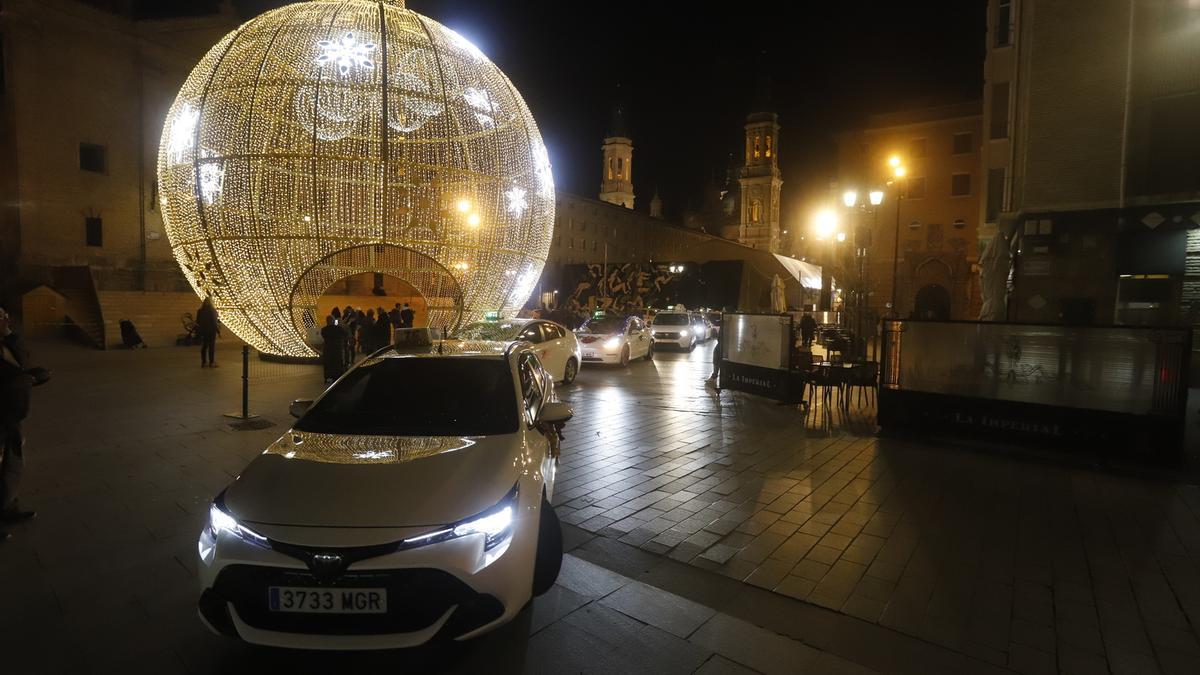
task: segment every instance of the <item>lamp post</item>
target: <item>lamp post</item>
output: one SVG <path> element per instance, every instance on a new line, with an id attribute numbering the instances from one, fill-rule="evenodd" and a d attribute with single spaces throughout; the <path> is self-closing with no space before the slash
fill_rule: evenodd
<path id="1" fill-rule="evenodd" d="M 825 208 L 815 214 L 813 225 L 813 234 L 815 239 L 823 242 L 828 240 L 827 249 L 823 256 L 824 260 L 822 267 L 822 299 L 824 302 L 827 285 L 828 285 L 828 300 L 823 303 L 823 310 L 828 311 L 832 309 L 832 279 L 834 251 L 834 241 L 839 232 L 839 219 L 837 213 L 832 209 Z"/>
<path id="2" fill-rule="evenodd" d="M 870 245 L 870 235 L 872 231 L 862 224 L 861 219 L 855 230 L 855 255 L 858 265 L 858 283 L 854 298 L 856 336 L 861 340 L 865 338 L 865 319 L 868 307 L 867 290 L 867 272 L 866 259 Z M 859 200 L 859 192 L 853 188 L 843 192 L 843 203 L 848 210 L 858 209 L 870 213 L 874 219 L 873 230 L 878 230 L 878 209 L 884 198 L 884 192 L 878 189 L 869 191 L 865 202 Z M 865 343 L 861 343 L 863 348 L 865 353 Z"/>
<path id="3" fill-rule="evenodd" d="M 905 197 L 905 190 L 897 183 L 896 194 L 896 212 L 894 236 L 891 306 L 891 312 L 893 319 L 899 316 L 897 303 L 898 279 L 898 249 L 900 228 L 901 208 L 902 201 Z M 888 162 L 892 169 L 893 175 L 897 181 L 905 178 L 907 170 L 899 156 L 892 155 Z"/>

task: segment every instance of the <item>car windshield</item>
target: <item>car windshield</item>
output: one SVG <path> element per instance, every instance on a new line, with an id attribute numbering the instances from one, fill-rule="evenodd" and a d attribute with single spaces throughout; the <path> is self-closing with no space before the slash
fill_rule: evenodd
<path id="1" fill-rule="evenodd" d="M 653 325 L 660 326 L 681 326 L 686 325 L 690 322 L 688 316 L 684 314 L 667 314 L 665 313 L 654 316 Z"/>
<path id="2" fill-rule="evenodd" d="M 295 429 L 314 433 L 403 436 L 482 436 L 517 432 L 518 423 L 514 384 L 508 364 L 505 360 L 474 358 L 423 357 L 419 358 L 387 358 L 364 364 L 350 372 L 332 388 L 295 424 Z"/>
<path id="3" fill-rule="evenodd" d="M 461 329 L 457 335 L 459 339 L 496 341 L 513 341 L 525 324 L 515 324 L 511 322 L 477 322 L 468 325 Z"/>
<path id="4" fill-rule="evenodd" d="M 592 319 L 585 323 L 580 329 L 580 331 L 591 334 L 615 334 L 624 332 L 625 319 L 618 317 L 607 317 L 598 319 Z"/>

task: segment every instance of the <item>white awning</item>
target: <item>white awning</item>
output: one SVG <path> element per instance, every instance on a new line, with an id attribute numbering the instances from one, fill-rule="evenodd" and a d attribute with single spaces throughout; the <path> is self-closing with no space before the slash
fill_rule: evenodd
<path id="1" fill-rule="evenodd" d="M 774 256 L 793 278 L 800 283 L 803 288 L 819 291 L 822 287 L 822 270 L 820 266 L 777 254 L 773 254 Z"/>

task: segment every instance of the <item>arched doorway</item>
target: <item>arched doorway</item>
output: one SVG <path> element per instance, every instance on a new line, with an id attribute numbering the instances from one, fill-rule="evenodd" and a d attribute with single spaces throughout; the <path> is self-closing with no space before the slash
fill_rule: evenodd
<path id="1" fill-rule="evenodd" d="M 348 248 L 323 258 L 303 273 L 293 289 L 290 306 L 293 324 L 304 334 L 313 323 L 319 324 L 335 302 L 333 297 L 322 303 L 322 298 L 341 281 L 344 289 L 357 292 L 365 285 L 368 294 L 360 301 L 364 310 L 382 305 L 388 310 L 397 302 L 410 302 L 399 297 L 419 298 L 423 309 L 416 318 L 417 325 L 429 325 L 455 329 L 462 319 L 462 292 L 458 283 L 448 271 L 431 257 L 410 249 L 393 245 L 375 244 Z M 389 276 L 397 299 L 390 295 L 379 296 L 374 292 L 377 273 L 382 276 L 382 290 L 387 293 Z"/>
<path id="2" fill-rule="evenodd" d="M 949 320 L 951 313 L 951 299 L 948 290 L 940 284 L 928 284 L 919 289 L 915 297 L 913 318 L 935 320 Z"/>

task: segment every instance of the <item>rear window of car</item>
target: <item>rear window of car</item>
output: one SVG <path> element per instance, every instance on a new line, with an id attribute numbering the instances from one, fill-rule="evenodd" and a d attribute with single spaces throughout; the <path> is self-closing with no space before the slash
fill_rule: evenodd
<path id="1" fill-rule="evenodd" d="M 418 358 L 388 358 L 361 365 L 349 373 L 324 395 L 293 427 L 305 432 L 354 435 L 441 436 L 453 435 L 480 436 L 513 433 L 518 430 L 518 417 L 513 379 L 507 361 L 495 359 L 422 357 Z"/>
<path id="2" fill-rule="evenodd" d="M 463 339 L 498 341 L 509 341 L 514 339 L 524 324 L 516 324 L 508 322 L 476 322 L 463 327 L 458 333 L 456 337 Z"/>
<path id="3" fill-rule="evenodd" d="M 620 333 L 624 331 L 625 319 L 618 317 L 607 317 L 605 318 L 589 320 L 579 329 L 583 332 L 593 334 L 609 334 Z"/>
<path id="4" fill-rule="evenodd" d="M 653 325 L 658 326 L 677 326 L 688 325 L 689 321 L 688 315 L 684 314 L 657 314 L 653 320 Z"/>

